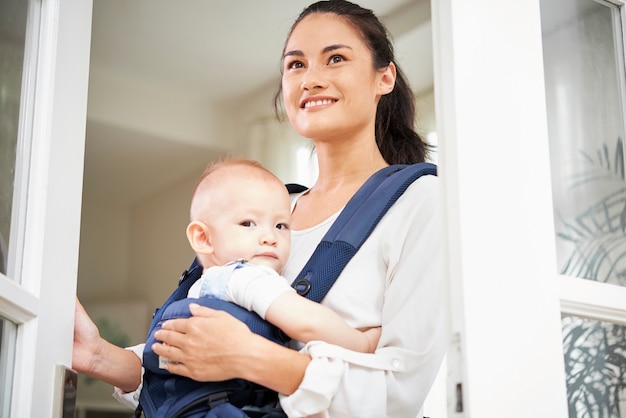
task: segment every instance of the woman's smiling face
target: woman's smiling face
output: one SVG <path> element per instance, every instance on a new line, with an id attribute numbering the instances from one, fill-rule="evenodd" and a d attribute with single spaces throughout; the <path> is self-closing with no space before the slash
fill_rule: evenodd
<path id="1" fill-rule="evenodd" d="M 388 93 L 393 89 L 393 79 L 390 87 L 384 75 L 388 70 L 378 71 L 374 69 L 371 53 L 358 31 L 345 18 L 329 13 L 315 13 L 305 17 L 294 29 L 286 44 L 284 56 L 282 85 L 285 109 L 293 127 L 302 136 L 319 140 L 350 136 L 365 132 L 373 134 L 377 104 L 381 95 Z"/>

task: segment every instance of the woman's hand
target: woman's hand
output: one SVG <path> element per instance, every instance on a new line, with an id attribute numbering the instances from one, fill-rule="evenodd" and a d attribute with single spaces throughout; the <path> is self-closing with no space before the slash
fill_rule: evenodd
<path id="1" fill-rule="evenodd" d="M 241 377 L 240 368 L 245 367 L 237 363 L 243 361 L 251 347 L 249 342 L 254 336 L 245 324 L 224 311 L 215 310 L 194 304 L 190 304 L 190 309 L 193 316 L 189 318 L 167 320 L 154 337 L 164 344 L 154 344 L 153 349 L 156 354 L 168 358 L 172 362 L 167 364 L 167 371 L 188 377 L 198 381 L 218 381 Z"/>
<path id="2" fill-rule="evenodd" d="M 114 345 L 101 338 L 98 329 L 85 310 L 81 303 L 76 298 L 74 326 L 74 336 L 72 360 L 72 368 L 79 372 L 117 387 L 126 392 L 132 392 L 140 385 L 142 372 L 141 361 L 133 352 Z"/>
<path id="3" fill-rule="evenodd" d="M 226 312 L 212 309 L 194 304 L 190 304 L 191 318 L 168 320 L 154 336 L 164 343 L 152 345 L 154 352 L 173 361 L 166 366 L 170 372 L 188 377 L 198 381 L 220 381 L 235 378 L 240 378 L 251 381 L 284 394 L 291 394 L 296 390 L 302 380 L 306 368 L 311 360 L 309 356 L 279 345 L 251 332 L 245 324 Z"/>
<path id="4" fill-rule="evenodd" d="M 81 373 L 89 375 L 94 370 L 96 360 L 102 351 L 102 341 L 98 329 L 86 312 L 80 301 L 76 298 L 74 328 L 73 354 L 72 359 L 72 368 Z"/>

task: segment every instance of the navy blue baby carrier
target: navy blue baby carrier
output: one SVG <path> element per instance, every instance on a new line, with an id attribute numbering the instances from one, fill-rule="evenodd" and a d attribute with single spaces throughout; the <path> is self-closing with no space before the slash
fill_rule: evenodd
<path id="1" fill-rule="evenodd" d="M 277 393 L 250 382 L 239 379 L 217 382 L 197 382 L 189 378 L 173 375 L 159 367 L 157 355 L 149 349 L 155 341 L 153 335 L 165 320 L 190 316 L 188 305 L 191 301 L 216 309 L 225 310 L 248 325 L 252 331 L 280 344 L 286 343 L 287 339 L 277 328 L 262 319 L 256 314 L 231 303 L 208 297 L 193 299 L 185 297 L 190 287 L 202 274 L 202 268 L 195 259 L 190 268 L 181 275 L 178 287 L 162 306 L 155 312 L 150 329 L 143 361 L 145 371 L 139 406 L 134 416 L 139 417 L 143 411 L 147 418 L 159 417 L 176 418 L 284 417 L 277 401 Z M 415 180 L 423 175 L 436 175 L 436 166 L 428 162 L 409 165 L 394 165 L 386 167 L 371 176 L 350 200 L 322 240 L 292 285 L 302 295 L 318 303 L 322 300 L 351 257 L 355 254 L 390 207 Z M 286 186 L 292 194 L 306 190 L 303 186 L 290 184 Z"/>

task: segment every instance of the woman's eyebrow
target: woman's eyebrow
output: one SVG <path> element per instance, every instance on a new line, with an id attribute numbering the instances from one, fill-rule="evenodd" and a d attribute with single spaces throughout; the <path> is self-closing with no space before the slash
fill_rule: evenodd
<path id="1" fill-rule="evenodd" d="M 322 52 L 325 54 L 326 53 L 331 52 L 338 49 L 349 48 L 347 49 L 352 49 L 352 48 L 346 45 L 340 44 L 334 44 L 324 48 Z"/>
<path id="2" fill-rule="evenodd" d="M 324 54 L 340 49 L 345 48 L 352 49 L 350 46 L 342 44 L 334 44 L 323 48 L 322 53 Z M 291 50 L 293 51 L 288 51 L 283 55 L 283 59 L 290 56 L 296 56 L 300 57 L 304 56 L 304 55 L 303 51 L 299 50 Z"/>
<path id="3" fill-rule="evenodd" d="M 304 56 L 304 53 L 300 50 L 294 50 L 284 53 L 283 58 L 283 59 L 290 56 L 296 56 L 300 57 Z"/>

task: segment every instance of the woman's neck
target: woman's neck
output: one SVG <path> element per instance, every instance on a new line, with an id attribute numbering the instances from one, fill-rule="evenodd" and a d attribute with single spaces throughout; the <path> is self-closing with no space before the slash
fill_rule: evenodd
<path id="1" fill-rule="evenodd" d="M 293 230 L 301 230 L 317 225 L 341 209 L 371 175 L 377 171 L 388 165 L 376 147 L 374 152 L 358 148 L 352 148 L 352 152 L 331 152 L 325 147 L 320 147 L 316 145 L 318 158 L 319 172 L 317 181 L 306 194 L 300 197 L 293 212 L 292 224 Z"/>
<path id="2" fill-rule="evenodd" d="M 352 146 L 343 149 L 335 144 L 329 146 L 316 144 L 316 148 L 318 163 L 318 177 L 316 182 L 312 189 L 317 189 L 318 192 L 331 191 L 346 188 L 359 187 L 375 172 L 388 165 L 385 161 L 374 142 L 373 146 L 357 147 Z"/>

